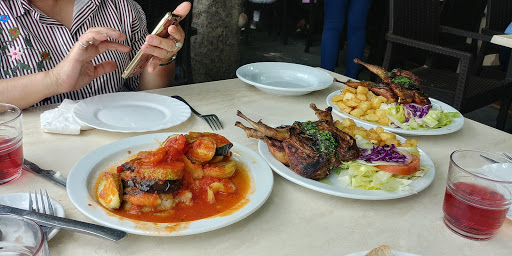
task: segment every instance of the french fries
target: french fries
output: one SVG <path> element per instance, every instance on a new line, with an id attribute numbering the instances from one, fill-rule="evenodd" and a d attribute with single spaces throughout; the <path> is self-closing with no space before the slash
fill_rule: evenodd
<path id="1" fill-rule="evenodd" d="M 417 145 L 418 141 L 414 139 L 406 139 L 404 143 L 397 139 L 396 134 L 386 131 L 381 127 L 372 128 L 368 130 L 362 127 L 356 125 L 353 119 L 346 118 L 342 121 L 336 120 L 334 125 L 339 129 L 354 137 L 358 135 L 374 144 L 381 146 L 385 145 L 389 145 L 393 144 L 398 147 L 411 147 Z"/>
<path id="2" fill-rule="evenodd" d="M 356 89 L 347 86 L 346 88 L 342 90 L 340 95 L 336 95 L 330 100 L 339 107 L 341 111 L 348 113 L 353 116 L 360 119 L 380 124 L 385 126 L 389 125 L 389 119 L 387 116 L 387 111 L 380 109 L 382 103 L 390 103 L 394 100 L 389 100 L 382 96 L 377 96 L 366 87 L 360 86 Z"/>

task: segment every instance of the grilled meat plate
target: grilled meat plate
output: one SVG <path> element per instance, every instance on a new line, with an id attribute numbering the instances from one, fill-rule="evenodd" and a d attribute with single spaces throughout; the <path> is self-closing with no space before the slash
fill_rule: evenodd
<path id="1" fill-rule="evenodd" d="M 398 98 L 398 97 L 389 86 L 390 85 L 384 84 L 378 84 L 368 81 L 364 81 L 358 82 L 349 80 L 343 83 L 347 84 L 346 85 L 355 89 L 360 86 L 366 87 L 376 95 L 385 97 L 387 99 L 392 99 L 397 102 Z"/>
<path id="2" fill-rule="evenodd" d="M 428 97 L 419 87 L 420 79 L 415 75 L 412 72 L 399 69 L 394 69 L 390 72 L 388 72 L 381 67 L 364 62 L 356 58 L 354 62 L 364 66 L 369 70 L 380 77 L 383 83 L 384 84 L 377 85 L 371 82 L 364 81 L 360 82 L 349 81 L 344 83 L 348 86 L 355 88 L 358 86 L 365 86 L 377 95 L 380 95 L 388 99 L 398 100 L 399 103 L 404 104 L 414 103 L 423 106 L 431 103 Z"/>
<path id="3" fill-rule="evenodd" d="M 239 127 L 245 131 L 248 137 L 260 139 L 264 139 L 268 147 L 271 154 L 280 162 L 288 166 L 296 173 L 304 177 L 316 180 L 322 179 L 329 175 L 331 170 L 339 166 L 342 161 L 349 161 L 357 159 L 361 154 L 354 138 L 335 127 L 334 125 L 330 107 L 324 111 L 317 108 L 315 104 L 311 104 L 310 106 L 320 120 L 316 121 L 299 122 L 297 121 L 292 125 L 273 128 L 259 121 L 255 122 L 244 115 L 238 110 L 237 115 L 245 120 L 253 126 L 253 128 L 247 127 L 240 122 L 236 122 L 235 126 Z"/>

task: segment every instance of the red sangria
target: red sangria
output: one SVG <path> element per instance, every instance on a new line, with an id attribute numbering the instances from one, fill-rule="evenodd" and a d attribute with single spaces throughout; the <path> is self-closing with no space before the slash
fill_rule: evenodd
<path id="1" fill-rule="evenodd" d="M 4 103 L 0 103 L 0 185 L 13 181 L 21 175 L 23 164 L 22 131 L 22 110 L 16 106 Z"/>
<path id="2" fill-rule="evenodd" d="M 506 205 L 507 200 L 502 194 L 481 185 L 462 182 L 456 182 L 446 189 L 443 207 L 445 223 L 449 228 L 463 236 L 474 239 L 483 240 L 492 238 L 497 231 L 502 225 L 506 217 L 508 209 Z"/>
<path id="3" fill-rule="evenodd" d="M 512 162 L 500 155 L 482 151 L 474 150 L 457 150 L 451 154 L 443 207 L 444 217 L 444 222 L 448 228 L 457 234 L 468 239 L 479 240 L 488 240 L 495 236 L 507 217 L 507 213 L 512 203 Z"/>
<path id="4" fill-rule="evenodd" d="M 23 151 L 21 138 L 17 139 L 9 139 L 0 137 L 0 185 L 14 180 L 20 176 L 21 174 L 23 163 Z"/>

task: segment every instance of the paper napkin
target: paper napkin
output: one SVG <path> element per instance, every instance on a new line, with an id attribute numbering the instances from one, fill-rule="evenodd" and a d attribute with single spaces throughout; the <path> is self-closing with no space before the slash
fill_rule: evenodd
<path id="1" fill-rule="evenodd" d="M 53 133 L 75 135 L 79 135 L 81 130 L 87 130 L 92 128 L 79 122 L 73 115 L 73 108 L 78 102 L 73 101 L 71 100 L 65 99 L 58 108 L 57 108 L 43 112 L 40 116 L 41 128 L 44 132 Z"/>

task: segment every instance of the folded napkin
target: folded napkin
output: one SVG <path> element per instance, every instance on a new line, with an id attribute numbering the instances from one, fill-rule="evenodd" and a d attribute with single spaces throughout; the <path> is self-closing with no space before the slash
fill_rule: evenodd
<path id="1" fill-rule="evenodd" d="M 45 132 L 62 134 L 79 135 L 81 130 L 87 130 L 92 128 L 88 126 L 83 124 L 79 121 L 73 116 L 73 108 L 78 102 L 73 101 L 71 100 L 65 99 L 58 108 L 50 110 L 44 112 L 40 115 L 41 129 Z"/>

